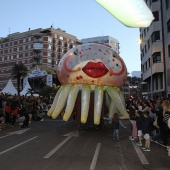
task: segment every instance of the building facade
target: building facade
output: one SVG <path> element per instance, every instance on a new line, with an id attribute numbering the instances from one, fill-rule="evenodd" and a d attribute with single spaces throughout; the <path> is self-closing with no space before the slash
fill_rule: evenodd
<path id="1" fill-rule="evenodd" d="M 93 37 L 89 38 L 81 39 L 81 43 L 99 43 L 103 44 L 101 43 L 108 45 L 119 54 L 119 44 L 118 40 L 117 40 L 114 38 L 110 36 L 99 36 L 97 37 Z"/>
<path id="2" fill-rule="evenodd" d="M 144 89 L 148 89 L 141 95 L 147 96 L 150 98 L 164 97 L 165 98 L 170 97 L 170 1 L 168 0 L 163 1 L 161 0 L 145 0 L 146 3 L 151 10 L 153 14 L 155 19 L 149 27 L 140 29 L 140 36 L 141 42 L 140 46 L 141 54 L 141 67 L 142 75 L 141 77 L 143 82 L 141 83 L 145 86 Z"/>
<path id="3" fill-rule="evenodd" d="M 28 70 L 37 65 L 41 65 L 42 66 L 56 69 L 59 61 L 63 55 L 65 53 L 70 49 L 77 45 L 79 41 L 76 36 L 74 36 L 59 28 L 57 29 L 52 28 L 54 27 L 49 27 L 51 28 L 43 29 L 41 28 L 33 30 L 29 29 L 26 32 L 20 33 L 19 32 L 11 34 L 4 38 L 0 38 L 0 87 L 1 91 L 4 88 L 11 76 L 12 67 L 16 64 L 23 63 L 26 67 L 27 65 Z M 12 80 L 15 86 L 16 86 L 16 81 Z"/>

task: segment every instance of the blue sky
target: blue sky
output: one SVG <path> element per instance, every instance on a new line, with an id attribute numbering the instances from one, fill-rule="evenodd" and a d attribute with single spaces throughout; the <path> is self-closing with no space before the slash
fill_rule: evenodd
<path id="1" fill-rule="evenodd" d="M 1 6 L 0 15 L 1 17 L 0 22 L 0 26 L 1 30 L 0 33 L 0 37 L 5 37 L 10 33 L 20 32 L 24 32 L 28 30 L 28 28 L 34 29 L 39 28 L 49 28 L 52 24 L 54 28 L 60 28 L 64 30 L 68 33 L 76 36 L 78 39 L 87 38 L 98 36 L 111 36 L 119 41 L 120 45 L 120 55 L 123 59 L 127 67 L 129 74 L 133 71 L 140 71 L 140 48 L 137 42 L 139 38 L 139 28 L 129 28 L 125 26 L 117 20 L 107 11 L 102 7 L 94 0 L 36 0 L 1 0 Z"/>

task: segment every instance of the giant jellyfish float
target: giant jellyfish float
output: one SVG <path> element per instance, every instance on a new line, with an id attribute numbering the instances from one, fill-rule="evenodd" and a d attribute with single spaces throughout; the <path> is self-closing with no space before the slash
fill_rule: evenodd
<path id="1" fill-rule="evenodd" d="M 113 117 L 114 113 L 119 112 L 121 119 L 128 118 L 128 114 L 125 107 L 125 103 L 121 88 L 124 84 L 126 80 L 127 76 L 127 70 L 123 60 L 113 49 L 108 46 L 103 44 L 91 43 L 79 45 L 69 50 L 62 58 L 59 63 L 57 71 L 57 75 L 61 84 L 62 84 L 55 97 L 52 105 L 47 115 L 53 117 L 51 118 L 56 119 L 61 112 L 65 110 L 63 117 L 63 121 L 68 121 L 73 111 L 77 97 L 79 92 L 81 92 L 81 105 L 78 107 L 81 107 L 81 113 L 80 117 L 81 123 L 86 123 L 88 116 L 90 101 L 90 96 L 92 91 L 94 94 L 94 124 L 98 125 L 100 122 L 101 114 L 101 110 L 103 102 L 104 94 L 106 97 L 106 104 L 109 110 L 109 117 Z"/>

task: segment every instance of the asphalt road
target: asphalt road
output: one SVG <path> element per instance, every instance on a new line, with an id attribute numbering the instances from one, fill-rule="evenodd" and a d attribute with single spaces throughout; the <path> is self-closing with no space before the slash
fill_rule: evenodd
<path id="1" fill-rule="evenodd" d="M 68 122 L 65 122 L 59 119 L 55 120 L 46 118 L 44 121 L 34 121 L 30 124 L 30 128 L 22 129 L 18 126 L 13 128 L 7 127 L 0 132 L 0 170 L 170 170 L 170 156 L 168 156 L 167 150 L 159 145 L 151 142 L 151 152 L 145 152 L 136 145 L 134 141 L 129 140 L 129 135 L 131 135 L 131 126 L 128 120 L 124 121 L 124 123 L 127 127 L 127 129 L 120 128 L 120 139 L 115 141 L 112 137 L 112 132 L 111 125 L 108 123 L 105 129 L 97 131 L 91 127 L 87 130 L 77 130 L 77 122 L 72 120 Z"/>

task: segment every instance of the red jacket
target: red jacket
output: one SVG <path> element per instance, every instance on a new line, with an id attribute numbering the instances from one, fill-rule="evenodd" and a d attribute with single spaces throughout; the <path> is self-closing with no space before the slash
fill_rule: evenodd
<path id="1" fill-rule="evenodd" d="M 15 108 L 13 112 L 12 112 L 14 116 L 16 116 L 17 118 L 18 114 L 18 108 L 16 108 L 16 110 Z"/>
<path id="2" fill-rule="evenodd" d="M 10 106 L 6 106 L 5 108 L 5 112 L 10 113 L 11 111 L 11 107 Z"/>

